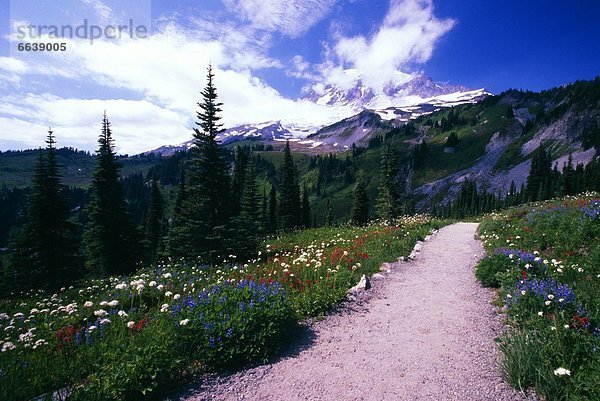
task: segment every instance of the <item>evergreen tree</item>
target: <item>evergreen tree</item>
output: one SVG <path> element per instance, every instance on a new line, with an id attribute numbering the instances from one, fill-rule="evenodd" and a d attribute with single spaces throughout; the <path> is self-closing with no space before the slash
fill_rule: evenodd
<path id="1" fill-rule="evenodd" d="M 261 228 L 262 232 L 268 232 L 269 221 L 268 208 L 268 201 L 266 192 L 266 188 L 263 186 L 262 196 L 261 211 Z"/>
<path id="2" fill-rule="evenodd" d="M 385 152 L 382 153 L 380 173 L 380 180 L 379 191 L 376 206 L 378 216 L 388 224 L 392 225 L 398 214 L 398 206 L 399 199 L 398 188 L 399 184 L 398 175 L 398 163 L 395 155 L 389 146 L 388 146 Z"/>
<path id="3" fill-rule="evenodd" d="M 173 218 L 171 222 L 168 239 L 169 253 L 173 255 L 184 255 L 184 248 L 179 240 L 185 233 L 184 211 L 183 210 L 186 199 L 187 201 L 186 180 L 183 160 L 180 164 L 180 171 L 179 186 L 174 207 Z"/>
<path id="4" fill-rule="evenodd" d="M 281 228 L 286 229 L 290 229 L 296 227 L 300 221 L 300 208 L 299 189 L 297 181 L 295 168 L 289 145 L 289 141 L 287 141 L 284 153 L 284 159 L 282 167 L 282 177 L 279 210 L 281 224 Z"/>
<path id="5" fill-rule="evenodd" d="M 99 148 L 97 152 L 97 165 L 93 175 L 91 189 L 91 200 L 87 207 L 87 213 L 89 220 L 83 236 L 83 244 L 86 268 L 91 274 L 103 276 L 117 274 L 127 274 L 133 272 L 141 257 L 140 244 L 138 234 L 127 211 L 122 188 L 119 178 L 119 166 L 113 148 L 112 132 L 110 127 L 110 123 L 105 113 L 103 118 L 102 129 L 99 139 Z"/>
<path id="6" fill-rule="evenodd" d="M 311 220 L 310 218 L 311 214 L 309 197 L 308 190 L 306 185 L 304 185 L 303 190 L 301 210 L 301 223 L 303 228 L 309 228 L 311 224 Z"/>
<path id="7" fill-rule="evenodd" d="M 369 199 L 366 191 L 366 187 L 365 182 L 363 178 L 359 178 L 354 188 L 353 195 L 353 200 L 351 214 L 351 220 L 352 224 L 356 225 L 363 226 L 367 224 L 369 220 Z"/>
<path id="8" fill-rule="evenodd" d="M 260 211 L 259 206 L 260 200 L 256 184 L 255 173 L 255 165 L 252 157 L 250 157 L 246 167 L 243 190 L 240 202 L 240 216 L 246 223 L 258 226 L 260 223 Z"/>
<path id="9" fill-rule="evenodd" d="M 591 161 L 585 168 L 584 175 L 584 182 L 583 189 L 590 191 L 600 191 L 600 156 Z"/>
<path id="10" fill-rule="evenodd" d="M 69 211 L 64 196 L 64 188 L 61 184 L 61 176 L 57 159 L 53 132 L 50 128 L 47 138 L 45 151 L 40 150 L 33 179 L 33 191 L 28 200 L 26 222 L 14 241 L 10 244 L 5 276 L 7 287 L 3 290 L 25 290 L 30 288 L 55 290 L 77 278 L 79 261 L 74 237 L 75 227 L 69 220 Z"/>
<path id="11" fill-rule="evenodd" d="M 226 252 L 226 233 L 229 220 L 229 178 L 227 172 L 227 166 L 222 151 L 217 142 L 216 137 L 223 130 L 220 115 L 222 104 L 217 101 L 217 92 L 213 82 L 214 76 L 210 65 L 207 74 L 207 85 L 201 93 L 203 101 L 198 103 L 200 109 L 197 113 L 198 120 L 194 129 L 194 145 L 190 151 L 190 159 L 186 192 L 186 198 L 181 209 L 181 215 L 174 218 L 182 222 L 182 226 L 177 230 L 173 232 L 171 242 L 178 245 L 171 250 L 176 252 L 175 256 L 201 257 L 204 262 L 213 263 Z"/>
<path id="12" fill-rule="evenodd" d="M 563 166 L 562 175 L 562 195 L 575 195 L 577 192 L 577 184 L 576 180 L 575 171 L 573 164 L 572 154 L 568 154 L 568 162 Z"/>
<path id="13" fill-rule="evenodd" d="M 325 220 L 326 226 L 331 227 L 334 225 L 334 220 L 332 206 L 332 202 L 331 198 L 327 198 L 326 209 L 326 218 Z"/>
<path id="14" fill-rule="evenodd" d="M 445 147 L 449 147 L 453 148 L 457 146 L 459 142 L 459 140 L 456 134 L 457 133 L 451 132 L 446 141 Z"/>
<path id="15" fill-rule="evenodd" d="M 532 159 L 530 170 L 527 180 L 526 193 L 526 199 L 529 201 L 545 200 L 550 191 L 549 190 L 550 178 L 552 175 L 551 159 L 545 148 L 544 144 L 541 144 Z"/>
<path id="16" fill-rule="evenodd" d="M 277 222 L 277 212 L 278 208 L 277 201 L 277 195 L 276 190 L 274 185 L 271 185 L 269 196 L 268 213 L 268 233 L 275 233 L 278 227 Z"/>
<path id="17" fill-rule="evenodd" d="M 163 205 L 161 193 L 156 180 L 152 180 L 150 196 L 150 201 L 146 221 L 146 237 L 148 245 L 148 261 L 152 262 L 156 261 L 157 254 L 163 233 L 163 220 L 164 218 Z"/>
<path id="18" fill-rule="evenodd" d="M 235 159 L 233 172 L 232 193 L 232 214 L 237 215 L 240 211 L 240 201 L 242 197 L 244 189 L 244 181 L 245 175 L 247 168 L 247 158 L 242 148 L 238 144 L 235 149 Z"/>
<path id="19" fill-rule="evenodd" d="M 244 185 L 240 202 L 240 215 L 232 219 L 234 227 L 229 237 L 230 241 L 230 248 L 238 257 L 245 258 L 251 257 L 255 253 L 259 241 L 259 237 L 261 226 L 261 215 L 259 205 L 260 199 L 256 183 L 254 162 L 252 157 L 250 157 L 244 175 Z"/>

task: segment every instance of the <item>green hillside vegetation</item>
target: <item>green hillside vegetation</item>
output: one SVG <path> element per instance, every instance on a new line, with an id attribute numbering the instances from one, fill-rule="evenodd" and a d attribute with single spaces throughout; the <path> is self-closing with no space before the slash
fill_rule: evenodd
<path id="1" fill-rule="evenodd" d="M 392 148 L 404 169 L 411 177 L 409 185 L 412 189 L 469 167 L 484 154 L 491 137 L 496 133 L 513 139 L 493 167 L 493 171 L 506 170 L 530 158 L 521 154 L 522 145 L 532 139 L 549 124 L 561 119 L 572 122 L 567 125 L 572 142 L 566 143 L 550 139 L 544 143 L 553 159 L 573 151 L 572 143 L 580 141 L 586 149 L 599 146 L 600 129 L 598 125 L 600 80 L 596 79 L 537 93 L 511 90 L 497 96 L 493 96 L 473 105 L 462 105 L 421 117 L 408 125 L 394 128 L 389 122 L 373 117 L 367 119 L 374 129 L 367 147 L 357 147 L 342 153 L 318 155 L 293 152 L 300 187 L 307 186 L 312 214 L 311 225 L 325 225 L 327 204 L 331 202 L 334 221 L 340 224 L 349 220 L 353 189 L 358 176 L 364 176 L 370 204 L 370 215 L 375 217 L 375 202 L 379 185 L 381 152 L 387 145 Z M 135 222 L 141 224 L 149 195 L 149 183 L 153 178 L 159 180 L 165 199 L 165 211 L 171 216 L 179 182 L 181 161 L 189 157 L 184 151 L 173 156 L 165 157 L 150 155 L 119 157 L 126 198 Z M 5 209 L 15 211 L 0 235 L 0 247 L 5 246 L 10 228 L 20 224 L 13 216 L 22 214 L 24 192 L 10 193 L 13 187 L 23 188 L 31 179 L 37 151 L 0 152 L 0 170 L 3 194 L 0 200 L 6 204 Z M 234 162 L 234 149 L 239 145 L 246 152 L 254 149 L 257 185 L 260 194 L 270 191 L 272 185 L 278 187 L 281 179 L 280 170 L 283 160 L 282 143 L 275 143 L 274 150 L 265 151 L 265 146 L 255 141 L 245 141 L 225 146 L 225 158 L 231 167 Z M 58 149 L 57 154 L 65 186 L 87 189 L 95 163 L 93 155 L 71 149 Z M 434 197 L 436 203 L 445 198 L 449 185 Z M 447 145 L 448 139 L 454 133 L 459 142 L 450 149 Z M 85 206 L 75 199 L 71 204 L 72 208 Z M 410 204 L 415 205 L 424 198 L 412 198 Z M 426 149 L 417 152 L 423 144 Z"/>

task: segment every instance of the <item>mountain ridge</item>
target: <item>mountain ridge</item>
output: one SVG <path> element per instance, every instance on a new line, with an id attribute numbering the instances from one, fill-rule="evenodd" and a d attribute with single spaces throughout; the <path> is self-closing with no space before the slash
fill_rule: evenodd
<path id="1" fill-rule="evenodd" d="M 379 88 L 370 87 L 363 82 L 363 77 L 355 70 L 346 70 L 346 73 L 355 81 L 346 89 L 332 84 L 323 86 L 320 91 L 311 90 L 301 98 L 322 106 L 330 107 L 341 117 L 331 124 L 309 126 L 293 121 L 278 120 L 238 125 L 227 129 L 216 137 L 224 146 L 236 141 L 253 140 L 272 142 L 291 140 L 306 146 L 307 150 L 319 151 L 319 147 L 323 146 L 323 152 L 344 150 L 334 144 L 342 142 L 348 147 L 352 144 L 329 135 L 327 140 L 311 140 L 312 136 L 329 127 L 347 119 L 352 118 L 367 110 L 378 113 L 382 119 L 393 120 L 396 125 L 402 125 L 422 115 L 431 113 L 442 108 L 476 102 L 491 94 L 484 89 L 471 90 L 463 86 L 437 82 L 423 74 L 411 75 L 399 73 L 396 80 L 389 81 Z M 181 150 L 189 149 L 193 143 L 193 139 L 177 145 L 167 145 L 145 152 L 164 155 L 169 155 Z M 356 143 L 365 143 L 370 133 L 365 131 L 365 136 L 355 135 Z"/>

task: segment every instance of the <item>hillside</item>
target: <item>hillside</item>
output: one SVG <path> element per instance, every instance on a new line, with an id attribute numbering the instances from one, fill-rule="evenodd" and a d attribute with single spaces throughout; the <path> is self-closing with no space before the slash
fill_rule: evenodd
<path id="1" fill-rule="evenodd" d="M 476 104 L 465 104 L 436 111 L 425 110 L 416 118 L 383 119 L 378 112 L 367 110 L 322 129 L 304 141 L 291 143 L 300 174 L 299 183 L 308 188 L 315 224 L 323 224 L 327 199 L 332 201 L 334 218 L 339 222 L 347 220 L 351 204 L 351 192 L 358 176 L 365 176 L 373 215 L 379 180 L 381 152 L 389 145 L 399 160 L 410 200 L 418 210 L 430 210 L 432 204 L 445 204 L 451 201 L 466 180 L 475 180 L 480 190 L 485 186 L 489 192 L 505 194 L 513 180 L 517 189 L 526 181 L 534 151 L 543 141 L 549 149 L 554 164 L 560 170 L 571 153 L 575 164 L 587 164 L 598 156 L 600 145 L 600 78 L 593 81 L 584 81 L 538 93 L 511 90 L 496 96 L 491 96 Z M 228 161 L 233 162 L 232 148 L 238 144 L 262 159 L 257 164 L 260 187 L 269 189 L 267 183 L 278 186 L 283 142 L 249 140 L 227 144 Z M 163 157 L 151 154 L 120 158 L 123 177 L 140 172 L 158 177 L 164 185 L 178 184 L 179 163 L 184 153 Z M 25 186 L 30 180 L 36 157 L 36 151 L 0 152 L 0 181 L 8 187 Z M 90 181 L 95 161 L 90 154 L 62 148 L 59 152 L 59 161 L 63 168 L 64 184 L 71 186 L 86 187 Z M 446 140 L 454 132 L 459 142 L 452 147 L 446 146 Z M 332 146 L 311 146 L 309 142 L 328 142 Z"/>
<path id="2" fill-rule="evenodd" d="M 12 151 L 0 152 L 0 184 L 10 188 L 15 187 L 24 187 L 30 185 L 38 155 L 38 150 L 25 150 L 21 151 Z M 58 163 L 62 167 L 61 172 L 63 176 L 63 184 L 68 186 L 85 187 L 89 185 L 96 162 L 94 155 L 89 152 L 81 151 L 71 148 L 62 148 L 57 150 Z M 118 158 L 122 166 L 122 176 L 126 176 L 140 172 L 146 173 L 152 166 L 159 163 L 159 158 L 152 156 L 140 156 L 122 156 Z"/>
<path id="3" fill-rule="evenodd" d="M 365 146 L 332 157 L 340 160 L 349 159 L 348 168 L 340 170 L 338 175 L 327 179 L 327 185 L 323 189 L 317 179 L 323 175 L 317 171 L 308 171 L 304 179 L 315 188 L 315 195 L 324 192 L 342 204 L 339 208 L 347 210 L 350 192 L 356 177 L 362 175 L 367 176 L 368 190 L 373 203 L 377 192 L 380 152 L 389 144 L 399 159 L 418 209 L 427 210 L 433 202 L 448 203 L 466 180 L 476 181 L 480 190 L 485 186 L 489 192 L 506 194 L 513 180 L 517 189 L 524 184 L 530 169 L 532 155 L 542 142 L 549 148 L 552 164 L 560 171 L 571 153 L 574 166 L 580 163 L 586 165 L 597 157 L 600 146 L 600 78 L 593 81 L 584 81 L 538 93 L 511 90 L 496 96 L 492 96 L 474 105 L 464 105 L 422 116 L 402 127 L 395 127 L 375 113 L 367 111 L 322 130 L 309 138 L 316 141 L 326 140 L 348 145 L 349 139 L 357 146 Z M 447 139 L 454 132 L 459 142 L 453 146 L 447 146 Z"/>

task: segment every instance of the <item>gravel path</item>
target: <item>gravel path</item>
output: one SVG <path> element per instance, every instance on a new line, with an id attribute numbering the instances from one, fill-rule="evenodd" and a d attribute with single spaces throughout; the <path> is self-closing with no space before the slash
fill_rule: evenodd
<path id="1" fill-rule="evenodd" d="M 176 398 L 189 401 L 212 400 L 271 400 L 284 401 L 307 400 L 478 400 L 523 400 L 521 396 L 502 381 L 498 364 L 499 353 L 494 341 L 503 328 L 491 304 L 493 293 L 479 286 L 473 274 L 474 264 L 484 254 L 481 244 L 474 239 L 477 223 L 458 223 L 444 228 L 422 247 L 422 251 L 414 261 L 397 263 L 386 279 L 373 282 L 375 292 L 367 302 L 350 304 L 306 329 L 294 350 L 274 363 L 257 367 L 226 376 L 209 377 Z"/>

